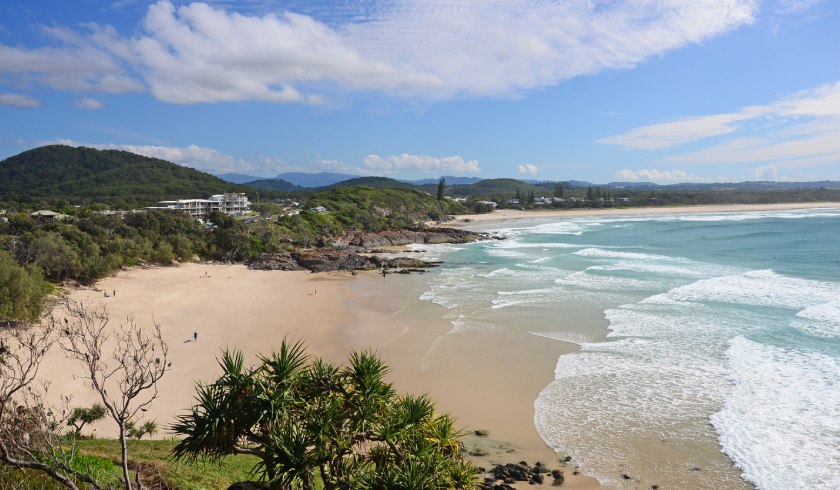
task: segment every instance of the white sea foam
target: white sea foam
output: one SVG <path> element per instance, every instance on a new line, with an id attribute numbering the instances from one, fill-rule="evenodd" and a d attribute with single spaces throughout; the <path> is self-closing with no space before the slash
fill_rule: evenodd
<path id="1" fill-rule="evenodd" d="M 801 308 L 830 302 L 840 296 L 840 284 L 782 276 L 769 269 L 752 271 L 742 274 L 705 279 L 667 292 L 669 298 L 684 301 L 710 301 L 743 305 L 771 306 L 789 308 Z"/>
<path id="2" fill-rule="evenodd" d="M 797 319 L 790 324 L 795 328 L 809 335 L 821 337 L 840 337 L 840 300 L 835 302 L 825 303 L 808 307 L 797 313 Z"/>
<path id="3" fill-rule="evenodd" d="M 592 342 L 593 339 L 586 335 L 580 333 L 574 332 L 544 331 L 531 331 L 530 333 L 533 335 L 559 341 L 581 345 L 585 343 Z"/>
<path id="4" fill-rule="evenodd" d="M 652 261 L 661 261 L 688 262 L 688 260 L 680 257 L 672 257 L 660 255 L 634 252 L 627 252 L 612 250 L 606 250 L 602 248 L 586 248 L 572 253 L 575 255 L 586 257 L 602 258 L 609 259 L 626 259 Z"/>
<path id="5" fill-rule="evenodd" d="M 662 287 L 661 282 L 634 278 L 605 275 L 591 274 L 585 270 L 573 273 L 555 280 L 555 284 L 565 287 L 570 290 L 580 289 L 618 293 L 626 291 L 654 291 Z"/>
<path id="6" fill-rule="evenodd" d="M 746 479 L 766 490 L 840 489 L 840 391 L 837 384 L 840 379 L 840 363 L 837 358 L 812 352 L 774 347 L 738 337 L 733 339 L 727 352 L 727 361 L 733 388 L 722 409 L 711 417 L 711 421 L 720 435 L 720 442 L 725 452 L 736 462 Z"/>

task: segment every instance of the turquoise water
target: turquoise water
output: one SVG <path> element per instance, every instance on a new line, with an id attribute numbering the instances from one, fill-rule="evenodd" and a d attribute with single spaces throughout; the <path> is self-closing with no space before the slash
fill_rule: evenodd
<path id="1" fill-rule="evenodd" d="M 730 488 L 795 489 L 840 488 L 840 210 L 807 210 L 799 211 L 634 217 L 595 217 L 565 220 L 524 222 L 489 229 L 506 239 L 459 246 L 424 247 L 428 254 L 443 257 L 446 265 L 430 279 L 429 290 L 420 298 L 446 306 L 455 333 L 479 334 L 492 329 L 519 329 L 526 334 L 580 344 L 580 352 L 559 357 L 554 380 L 535 401 L 535 427 L 549 446 L 572 456 L 583 472 L 593 475 L 608 487 L 644 488 L 655 483 L 664 488 Z M 434 362 L 433 346 L 426 361 Z"/>

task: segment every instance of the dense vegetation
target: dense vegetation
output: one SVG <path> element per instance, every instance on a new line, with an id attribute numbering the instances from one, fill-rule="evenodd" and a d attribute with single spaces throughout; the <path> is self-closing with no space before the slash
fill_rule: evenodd
<path id="1" fill-rule="evenodd" d="M 192 198 L 205 198 L 213 194 L 228 192 L 248 192 L 248 188 L 229 183 L 208 174 L 162 160 L 143 156 L 124 151 L 52 145 L 29 150 L 0 162 L 0 200 L 17 202 L 74 200 L 147 205 L 163 199 Z"/>
<path id="2" fill-rule="evenodd" d="M 172 429 L 183 437 L 173 451 L 179 460 L 194 461 L 200 458 L 214 460 L 231 454 L 248 454 L 260 458 L 254 469 L 271 489 L 313 489 L 318 475 L 325 489 L 477 489 L 477 469 L 463 458 L 458 433 L 450 416 L 436 413 L 434 403 L 425 396 L 399 395 L 385 379 L 388 369 L 375 355 L 365 352 L 352 354 L 344 367 L 308 357 L 300 343 L 293 344 L 284 340 L 278 352 L 262 358 L 258 367 L 245 368 L 243 354 L 225 352 L 219 362 L 224 372 L 214 383 L 198 386 L 197 405 L 187 414 L 181 416 Z"/>
<path id="3" fill-rule="evenodd" d="M 291 248 L 329 245 L 331 239 L 352 231 L 376 231 L 401 228 L 418 228 L 424 222 L 450 214 L 467 212 L 461 204 L 451 201 L 439 201 L 419 191 L 408 189 L 378 189 L 356 187 L 332 190 L 312 196 L 304 209 L 266 201 L 253 207 L 264 216 L 244 219 L 218 213 L 211 214 L 204 225 L 177 211 L 159 210 L 128 213 L 122 221 L 84 208 L 79 217 L 50 223 L 38 223 L 25 211 L 7 213 L 8 222 L 0 221 L 0 280 L 0 299 L 9 299 L 0 303 L 0 320 L 33 320 L 42 307 L 49 287 L 42 278 L 55 283 L 69 281 L 90 284 L 122 267 L 144 264 L 170 264 L 176 261 L 190 261 L 197 257 L 205 260 L 240 261 L 266 253 L 274 253 Z M 309 208 L 323 206 L 327 212 L 319 213 Z"/>

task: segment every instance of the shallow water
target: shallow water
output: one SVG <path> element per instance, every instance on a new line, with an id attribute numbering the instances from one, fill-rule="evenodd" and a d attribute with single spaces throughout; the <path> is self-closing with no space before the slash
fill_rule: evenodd
<path id="1" fill-rule="evenodd" d="M 567 455 L 608 487 L 717 488 L 807 489 L 840 487 L 840 213 L 836 210 L 790 211 L 693 215 L 584 218 L 552 222 L 536 221 L 493 230 L 508 239 L 456 246 L 423 247 L 428 255 L 445 258 L 444 268 L 428 276 L 429 286 L 420 298 L 447 307 L 453 333 L 477 335 L 494 330 L 514 329 L 542 337 L 580 344 L 580 352 L 559 357 L 553 378 L 535 402 L 535 426 L 547 444 Z M 435 363 L 434 345 L 423 362 Z M 435 345 L 447 343 L 444 335 Z"/>

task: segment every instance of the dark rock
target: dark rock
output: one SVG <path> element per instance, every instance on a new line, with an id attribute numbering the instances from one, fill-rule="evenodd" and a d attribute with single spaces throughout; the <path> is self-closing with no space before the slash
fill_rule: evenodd
<path id="1" fill-rule="evenodd" d="M 474 433 L 476 436 L 480 436 L 485 437 L 488 435 L 488 431 L 483 429 L 477 429 L 479 430 L 475 430 Z"/>
<path id="2" fill-rule="evenodd" d="M 571 462 L 572 458 L 571 456 L 566 456 L 563 461 L 565 463 Z"/>
<path id="3" fill-rule="evenodd" d="M 623 474 L 621 475 L 624 480 L 630 480 L 631 478 L 630 476 L 626 474 Z"/>
<path id="4" fill-rule="evenodd" d="M 289 253 L 283 252 L 272 254 L 262 254 L 256 258 L 246 263 L 248 267 L 254 270 L 305 270 L 305 268 L 299 265 L 295 259 Z"/>
<path id="5" fill-rule="evenodd" d="M 532 475 L 530 481 L 531 482 L 535 484 L 543 484 L 544 480 L 544 478 L 542 474 L 537 473 Z"/>
<path id="6" fill-rule="evenodd" d="M 243 482 L 238 482 L 231 485 L 226 490 L 264 490 L 268 488 L 268 487 L 258 482 L 252 481 L 247 481 Z"/>
<path id="7" fill-rule="evenodd" d="M 555 479 L 559 478 L 563 478 L 563 472 L 559 470 L 552 470 L 551 473 L 552 477 L 556 478 Z"/>
<path id="8" fill-rule="evenodd" d="M 333 245 L 337 247 L 351 246 L 372 249 L 386 247 L 399 246 L 416 243 L 427 243 L 431 244 L 444 243 L 466 243 L 486 238 L 484 234 L 463 230 L 447 228 L 435 228 L 427 230 L 385 230 L 378 232 L 355 232 L 333 239 Z"/>

